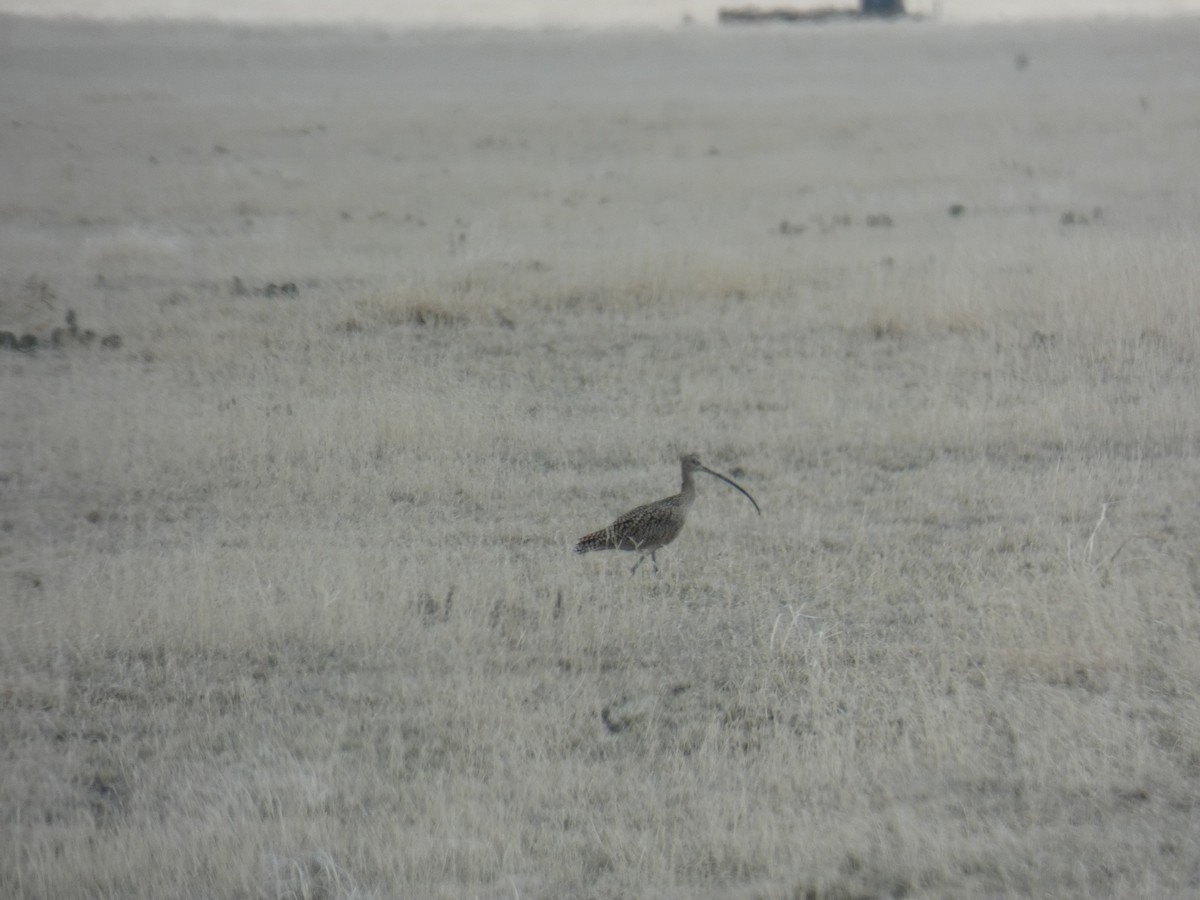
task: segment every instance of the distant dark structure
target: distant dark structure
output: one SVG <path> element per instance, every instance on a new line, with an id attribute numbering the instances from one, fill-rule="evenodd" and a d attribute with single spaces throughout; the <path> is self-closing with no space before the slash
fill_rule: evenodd
<path id="1" fill-rule="evenodd" d="M 905 15 L 904 0 L 860 0 L 859 10 L 842 7 L 823 7 L 807 9 L 792 7 L 768 7 L 748 6 L 719 8 L 718 21 L 723 24 L 777 22 L 819 22 L 837 19 L 856 19 L 868 17 L 888 17 Z"/>

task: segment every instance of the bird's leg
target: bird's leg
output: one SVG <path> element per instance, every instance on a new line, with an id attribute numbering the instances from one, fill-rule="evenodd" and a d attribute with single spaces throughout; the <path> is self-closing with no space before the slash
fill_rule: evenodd
<path id="1" fill-rule="evenodd" d="M 656 551 L 652 551 L 650 556 L 655 573 L 659 573 L 659 569 L 656 562 L 656 556 L 655 558 Z"/>
<path id="2" fill-rule="evenodd" d="M 638 560 L 631 569 L 631 575 L 635 573 L 638 567 L 645 558 L 645 554 L 641 554 Z"/>

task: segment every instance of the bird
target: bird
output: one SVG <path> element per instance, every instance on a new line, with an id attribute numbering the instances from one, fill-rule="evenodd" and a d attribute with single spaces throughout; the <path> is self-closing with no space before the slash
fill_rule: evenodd
<path id="1" fill-rule="evenodd" d="M 703 471 L 727 483 L 747 497 L 761 516 L 761 510 L 754 498 L 743 488 L 728 477 L 705 466 L 696 453 L 686 453 L 680 457 L 682 476 L 682 484 L 680 493 L 635 508 L 618 517 L 611 525 L 582 537 L 576 544 L 575 553 L 582 554 L 592 551 L 614 549 L 639 552 L 639 558 L 631 570 L 633 574 L 648 555 L 657 573 L 658 569 L 655 555 L 658 550 L 670 543 L 679 535 L 696 495 L 693 472 Z"/>

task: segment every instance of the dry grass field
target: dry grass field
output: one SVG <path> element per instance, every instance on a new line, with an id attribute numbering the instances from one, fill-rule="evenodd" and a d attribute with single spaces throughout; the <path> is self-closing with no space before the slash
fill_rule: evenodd
<path id="1" fill-rule="evenodd" d="M 41 23 L 0 18 L 0 329 L 39 339 L 32 352 L 0 347 L 0 895 L 9 898 L 744 898 L 1180 897 L 1200 894 L 1200 185 L 1196 176 L 1200 21 L 976 28 L 905 24 L 793 29 L 584 34 L 236 31 L 201 25 Z M 679 452 L 690 450 L 748 487 L 764 510 L 706 476 L 684 534 L 630 578 L 631 553 L 571 554 L 572 541 L 630 507 L 677 490 Z"/>

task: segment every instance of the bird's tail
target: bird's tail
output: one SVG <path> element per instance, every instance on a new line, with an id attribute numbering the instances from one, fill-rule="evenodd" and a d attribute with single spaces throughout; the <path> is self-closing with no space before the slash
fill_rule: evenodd
<path id="1" fill-rule="evenodd" d="M 577 543 L 575 547 L 575 553 L 580 554 L 599 550 L 612 549 L 614 545 L 611 533 L 609 529 L 603 529 L 582 537 Z"/>

